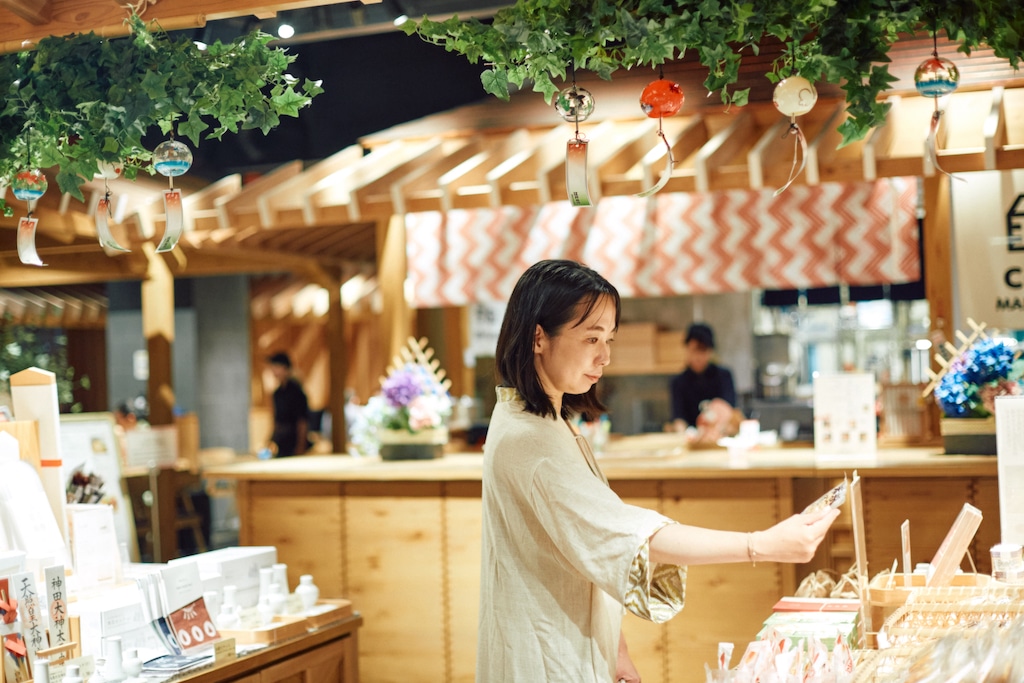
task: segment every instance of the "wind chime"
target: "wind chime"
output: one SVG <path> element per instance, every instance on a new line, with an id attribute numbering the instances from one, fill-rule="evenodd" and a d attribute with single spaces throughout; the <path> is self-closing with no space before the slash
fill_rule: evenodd
<path id="1" fill-rule="evenodd" d="M 659 78 L 646 86 L 640 95 L 640 106 L 646 116 L 658 119 L 658 129 L 657 134 L 665 145 L 667 154 L 666 166 L 658 182 L 651 187 L 635 195 L 641 198 L 645 198 L 653 195 L 665 187 L 671 177 L 674 166 L 672 147 L 664 133 L 662 125 L 663 117 L 675 115 L 681 108 L 685 99 L 685 95 L 678 83 L 664 79 L 663 71 L 659 71 Z"/>
<path id="2" fill-rule="evenodd" d="M 118 162 L 99 161 L 98 170 L 94 177 L 104 179 L 104 197 L 99 200 L 96 211 L 96 226 L 98 241 L 102 247 L 117 251 L 126 252 L 130 250 L 120 245 L 110 231 L 108 219 L 111 215 L 111 192 L 108 184 L 109 180 L 118 178 L 122 171 L 122 165 Z"/>
<path id="3" fill-rule="evenodd" d="M 779 112 L 790 118 L 790 125 L 783 137 L 794 135 L 793 159 L 788 179 L 785 184 L 774 192 L 773 196 L 777 196 L 786 190 L 802 172 L 806 164 L 807 156 L 807 145 L 806 138 L 798 124 L 796 118 L 810 112 L 816 103 L 818 97 L 815 86 L 808 80 L 797 73 L 795 51 L 796 47 L 794 42 L 793 47 L 793 59 L 791 75 L 778 82 L 773 91 L 773 104 Z"/>
<path id="4" fill-rule="evenodd" d="M 189 170 L 193 161 L 193 154 L 187 145 L 172 138 L 161 143 L 153 151 L 153 164 L 155 171 L 169 178 L 169 189 L 163 191 L 165 212 L 165 232 L 156 249 L 157 253 L 170 251 L 177 245 L 183 230 L 183 218 L 181 190 L 174 188 L 173 178 L 183 174 Z"/>
<path id="5" fill-rule="evenodd" d="M 933 55 L 920 64 L 915 71 L 914 80 L 916 90 L 923 96 L 934 98 L 934 107 L 926 143 L 926 155 L 933 166 L 941 172 L 951 177 L 956 177 L 941 168 L 938 161 L 937 146 L 937 133 L 942 113 L 938 103 L 939 98 L 954 92 L 958 87 L 960 76 L 958 69 L 952 61 L 938 56 L 937 45 L 937 28 L 933 27 Z"/>
<path id="6" fill-rule="evenodd" d="M 12 192 L 16 198 L 27 202 L 27 217 L 20 217 L 17 232 L 17 248 L 20 261 L 27 265 L 45 266 L 37 252 L 35 242 L 35 236 L 38 220 L 32 215 L 36 201 L 46 192 L 48 185 L 47 177 L 40 169 L 32 168 L 31 145 L 31 130 L 26 137 L 26 153 L 28 161 L 28 168 L 17 173 L 11 184 Z"/>
<path id="7" fill-rule="evenodd" d="M 586 120 L 593 113 L 595 106 L 594 98 L 588 90 L 577 86 L 575 76 L 575 66 L 572 65 L 572 85 L 562 90 L 555 99 L 554 107 L 563 119 L 576 125 L 574 136 L 567 142 L 566 155 L 566 187 L 570 204 L 575 207 L 585 207 L 592 205 L 588 185 L 587 152 L 588 139 L 580 133 L 579 123 Z"/>

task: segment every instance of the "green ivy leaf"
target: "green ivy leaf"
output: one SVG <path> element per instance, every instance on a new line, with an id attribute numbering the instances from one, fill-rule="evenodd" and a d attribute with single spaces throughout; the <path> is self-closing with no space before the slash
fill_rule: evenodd
<path id="1" fill-rule="evenodd" d="M 508 87 L 508 75 L 504 70 L 496 69 L 488 69 L 481 73 L 481 81 L 486 92 L 505 100 L 510 98 Z"/>
<path id="2" fill-rule="evenodd" d="M 278 95 L 274 95 L 271 99 L 278 114 L 287 116 L 298 117 L 299 109 L 309 102 L 309 98 L 302 95 L 296 92 L 292 88 L 288 88 Z"/>

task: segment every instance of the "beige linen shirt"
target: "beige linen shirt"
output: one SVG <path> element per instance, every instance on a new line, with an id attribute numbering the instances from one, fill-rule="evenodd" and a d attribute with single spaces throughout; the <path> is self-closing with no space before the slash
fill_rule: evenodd
<path id="1" fill-rule="evenodd" d="M 685 568 L 666 565 L 651 567 L 648 562 L 648 538 L 673 521 L 656 512 L 624 503 L 609 487 L 584 439 L 575 435 L 565 421 L 530 415 L 514 389 L 498 388 L 499 400 L 492 415 L 484 451 L 483 486 L 483 525 L 477 683 L 609 683 L 614 678 L 624 606 L 644 617 L 661 623 L 682 608 Z"/>

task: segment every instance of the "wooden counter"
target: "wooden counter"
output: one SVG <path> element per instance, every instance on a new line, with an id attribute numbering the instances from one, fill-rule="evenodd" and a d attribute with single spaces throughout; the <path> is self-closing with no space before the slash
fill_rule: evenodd
<path id="1" fill-rule="evenodd" d="M 270 646 L 234 660 L 209 667 L 173 680 L 183 683 L 286 683 L 292 681 L 304 681 L 310 683 L 360 683 L 357 653 L 357 634 L 363 618 L 357 613 L 344 619 L 298 637 Z"/>
<path id="2" fill-rule="evenodd" d="M 453 454 L 434 461 L 384 462 L 340 456 L 309 456 L 208 468 L 205 477 L 236 479 L 242 545 L 276 545 L 280 561 L 288 564 L 291 583 L 302 573 L 312 573 L 324 596 L 348 597 L 365 619 L 359 638 L 360 675 L 365 683 L 472 682 L 474 673 L 481 523 L 481 454 Z M 614 489 L 628 502 L 655 509 L 685 523 L 744 531 L 764 528 L 799 510 L 855 468 L 862 478 L 870 575 L 889 567 L 900 552 L 900 523 L 909 518 L 914 561 L 929 561 L 965 501 L 980 508 L 985 516 L 971 552 L 980 571 L 988 571 L 988 548 L 999 541 L 997 466 L 995 457 L 941 455 L 939 449 L 882 450 L 872 461 L 817 461 L 813 449 L 772 449 L 749 454 L 745 466 L 732 466 L 724 450 L 687 451 L 669 435 L 653 434 L 614 441 L 599 460 Z M 853 558 L 849 519 L 840 518 L 812 564 L 801 566 L 766 563 L 693 567 L 688 576 L 686 609 L 668 624 L 654 625 L 629 616 L 624 626 L 632 655 L 646 683 L 695 683 L 704 680 L 703 664 L 714 662 L 718 641 L 747 644 L 778 597 L 793 593 L 799 580 L 819 567 L 845 573 Z"/>

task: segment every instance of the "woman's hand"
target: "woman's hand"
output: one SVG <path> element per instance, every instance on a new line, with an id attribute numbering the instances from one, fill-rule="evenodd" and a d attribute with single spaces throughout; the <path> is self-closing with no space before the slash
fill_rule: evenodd
<path id="1" fill-rule="evenodd" d="M 763 531 L 753 532 L 750 547 L 755 560 L 794 563 L 805 563 L 812 559 L 818 546 L 834 521 L 839 515 L 839 509 L 828 509 L 820 512 L 794 515 Z"/>
<path id="2" fill-rule="evenodd" d="M 638 672 L 630 658 L 626 644 L 625 637 L 620 633 L 620 639 L 617 659 L 615 679 L 616 683 L 640 683 L 641 680 Z"/>

